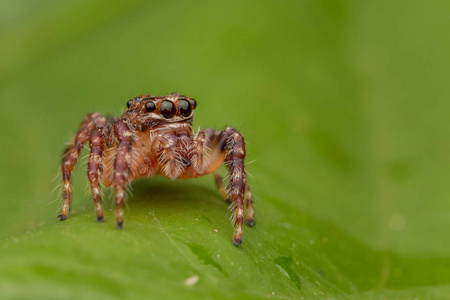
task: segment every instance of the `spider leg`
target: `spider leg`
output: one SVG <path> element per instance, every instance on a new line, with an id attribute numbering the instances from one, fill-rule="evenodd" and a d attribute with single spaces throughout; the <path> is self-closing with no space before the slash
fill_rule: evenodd
<path id="1" fill-rule="evenodd" d="M 247 213 L 246 220 L 248 225 L 252 227 L 256 225 L 256 222 L 254 216 L 253 202 L 250 187 L 248 183 L 247 184 L 247 179 L 245 179 L 245 192 L 244 199 L 246 207 Z"/>
<path id="2" fill-rule="evenodd" d="M 132 142 L 132 133 L 128 126 L 124 120 L 119 120 L 114 123 L 114 132 L 116 137 L 118 141 L 117 152 L 114 163 L 114 170 L 113 181 L 115 189 L 116 214 L 117 224 L 117 229 L 122 229 L 124 220 L 123 215 L 123 205 L 125 193 L 124 194 L 125 186 L 128 181 L 130 171 Z"/>
<path id="3" fill-rule="evenodd" d="M 101 204 L 101 199 L 99 187 L 99 177 L 102 171 L 102 159 L 104 147 L 104 134 L 105 128 L 101 127 L 92 132 L 89 143 L 91 150 L 88 162 L 88 176 L 90 184 L 96 212 L 98 222 L 104 222 L 104 217 Z"/>
<path id="4" fill-rule="evenodd" d="M 256 224 L 254 217 L 253 202 L 250 187 L 248 183 L 247 184 L 247 179 L 245 179 L 245 186 L 244 203 L 246 207 L 247 213 L 246 220 L 248 225 L 252 227 Z M 228 197 L 226 189 L 223 186 L 223 180 L 221 175 L 219 171 L 217 169 L 213 174 L 215 178 L 215 182 L 217 187 L 220 191 L 223 197 L 227 203 L 231 204 L 232 202 L 230 198 Z"/>
<path id="5" fill-rule="evenodd" d="M 205 174 L 211 171 L 207 169 L 209 169 L 217 156 L 218 152 L 218 144 L 219 140 L 220 132 L 210 128 L 198 132 L 195 138 L 194 143 L 194 153 L 192 159 L 194 168 L 198 174 Z M 231 200 L 228 196 L 227 192 L 223 185 L 223 179 L 219 171 L 216 169 L 213 173 L 215 183 L 221 194 L 224 200 L 229 204 L 231 204 Z"/>
<path id="6" fill-rule="evenodd" d="M 84 118 L 77 133 L 72 141 L 66 148 L 63 154 L 62 158 L 63 192 L 64 196 L 63 205 L 60 213 L 58 216 L 58 220 L 65 220 L 67 217 L 72 199 L 71 194 L 71 174 L 84 144 L 88 141 L 91 131 L 97 127 L 98 125 L 102 124 L 107 120 L 98 113 L 91 113 Z"/>
<path id="7" fill-rule="evenodd" d="M 223 179 L 219 171 L 217 170 L 216 169 L 213 173 L 215 181 L 215 183 L 221 194 L 226 203 L 230 204 L 232 203 L 230 198 L 228 198 L 228 195 L 226 190 L 223 185 Z"/>
<path id="8" fill-rule="evenodd" d="M 234 209 L 232 218 L 236 227 L 233 239 L 235 245 L 240 245 L 242 241 L 243 224 L 244 214 L 244 203 L 247 209 L 247 224 L 251 226 L 255 226 L 253 203 L 249 186 L 247 182 L 246 177 L 244 161 L 246 153 L 244 139 L 242 135 L 233 128 L 229 127 L 221 132 L 216 131 L 212 129 L 207 129 L 198 132 L 194 140 L 194 153 L 192 156 L 192 165 L 199 176 L 213 172 L 216 184 L 221 192 L 223 197 L 232 204 Z M 222 178 L 217 168 L 224 160 L 228 170 L 230 180 L 228 186 L 228 194 L 222 184 Z"/>
<path id="9" fill-rule="evenodd" d="M 234 212 L 233 217 L 235 225 L 235 232 L 233 238 L 234 245 L 240 245 L 242 241 L 244 210 L 244 202 L 246 191 L 246 178 L 244 162 L 246 152 L 244 138 L 236 129 L 229 127 L 222 131 L 219 137 L 220 141 L 218 146 L 221 151 L 226 151 L 225 161 L 230 177 L 229 186 L 229 195 L 234 205 Z"/>

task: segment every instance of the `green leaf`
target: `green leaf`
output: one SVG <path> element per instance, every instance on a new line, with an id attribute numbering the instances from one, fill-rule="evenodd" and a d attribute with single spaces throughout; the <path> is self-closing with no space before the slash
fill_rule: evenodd
<path id="1" fill-rule="evenodd" d="M 4 299 L 125 299 L 231 299 L 448 299 L 450 294 L 450 201 L 450 142 L 448 77 L 450 68 L 448 4 L 380 1 L 234 1 L 230 2 L 176 1 L 44 1 L 0 1 L 0 99 L 4 99 L 0 112 L 2 208 L 0 214 L 0 293 Z M 82 160 L 78 163 L 73 178 L 73 204 L 68 220 L 59 223 L 56 218 L 61 200 L 58 176 L 61 151 L 87 113 L 121 114 L 129 98 L 145 93 L 164 94 L 174 91 L 191 96 L 198 101 L 194 128 L 235 126 L 247 138 L 247 167 L 255 203 L 257 226 L 244 228 L 244 241 L 239 248 L 232 244 L 233 228 L 228 207 L 215 187 L 211 176 L 174 182 L 158 177 L 140 179 L 132 184 L 125 211 L 125 228 L 116 231 L 112 191 L 104 190 L 105 224 L 96 223 Z"/>

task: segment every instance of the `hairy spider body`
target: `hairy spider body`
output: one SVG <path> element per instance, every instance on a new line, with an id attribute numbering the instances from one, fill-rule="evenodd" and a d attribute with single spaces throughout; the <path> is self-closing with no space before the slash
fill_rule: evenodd
<path id="1" fill-rule="evenodd" d="M 243 135 L 233 128 L 228 127 L 221 132 L 208 128 L 193 135 L 192 127 L 194 110 L 196 106 L 196 100 L 174 93 L 164 96 L 140 96 L 127 101 L 127 109 L 120 119 L 106 118 L 98 113 L 92 113 L 86 116 L 74 138 L 64 151 L 62 159 L 63 189 L 64 201 L 58 220 L 63 220 L 67 218 L 71 201 L 71 174 L 84 144 L 88 141 L 91 149 L 88 162 L 88 174 L 98 222 L 103 222 L 104 218 L 101 202 L 99 179 L 108 187 L 113 185 L 115 193 L 117 228 L 123 228 L 123 205 L 126 185 L 138 177 L 161 175 L 173 180 L 193 178 L 213 173 L 216 184 L 225 200 L 230 201 L 234 206 L 232 218 L 235 226 L 233 241 L 237 246 L 241 243 L 245 204 L 247 211 L 247 225 L 255 226 L 253 203 L 249 186 L 247 182 L 244 161 L 246 153 Z M 222 177 L 217 170 L 222 163 L 226 165 L 230 178 L 227 191 L 222 184 Z"/>

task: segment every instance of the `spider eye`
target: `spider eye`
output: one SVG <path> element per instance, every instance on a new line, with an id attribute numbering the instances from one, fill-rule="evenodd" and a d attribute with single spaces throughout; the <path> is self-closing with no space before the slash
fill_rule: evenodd
<path id="1" fill-rule="evenodd" d="M 161 102 L 160 107 L 160 111 L 164 118 L 168 119 L 173 117 L 175 115 L 176 111 L 176 109 L 174 105 L 171 101 L 167 100 L 165 100 Z"/>
<path id="2" fill-rule="evenodd" d="M 197 103 L 195 99 L 190 99 L 189 101 L 193 107 L 195 109 L 197 105 Z"/>
<path id="3" fill-rule="evenodd" d="M 151 112 L 155 111 L 156 107 L 155 103 L 150 101 L 145 104 L 145 108 L 147 112 Z"/>
<path id="4" fill-rule="evenodd" d="M 133 103 L 134 100 L 129 100 L 127 103 L 127 108 L 131 108 L 130 107 Z"/>
<path id="5" fill-rule="evenodd" d="M 192 110 L 192 105 L 186 100 L 179 100 L 178 103 L 178 108 L 182 116 L 187 117 L 191 114 Z"/>

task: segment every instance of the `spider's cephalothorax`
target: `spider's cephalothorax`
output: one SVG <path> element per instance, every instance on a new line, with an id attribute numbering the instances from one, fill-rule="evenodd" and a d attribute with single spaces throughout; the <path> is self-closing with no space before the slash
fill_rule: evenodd
<path id="1" fill-rule="evenodd" d="M 123 228 L 123 206 L 126 184 L 141 176 L 153 176 L 159 174 L 173 180 L 178 179 L 193 178 L 211 173 L 214 173 L 216 184 L 225 199 L 234 205 L 233 218 L 235 229 L 233 240 L 236 245 L 241 244 L 244 215 L 244 202 L 247 210 L 246 220 L 248 225 L 255 226 L 252 197 L 246 178 L 244 162 L 246 152 L 243 136 L 236 130 L 229 127 L 220 132 L 213 129 L 202 130 L 193 135 L 192 124 L 196 100 L 174 93 L 164 96 L 140 96 L 127 101 L 127 109 L 120 119 L 106 118 L 98 113 L 91 113 L 83 120 L 77 133 L 62 155 L 62 165 L 64 200 L 58 220 L 66 220 L 71 202 L 71 174 L 84 144 L 88 141 L 91 149 L 88 162 L 88 176 L 95 205 L 98 223 L 104 221 L 99 186 L 99 177 L 106 186 L 114 186 L 115 192 L 117 227 Z M 222 178 L 217 169 L 225 161 L 230 179 L 227 192 L 222 185 Z"/>

